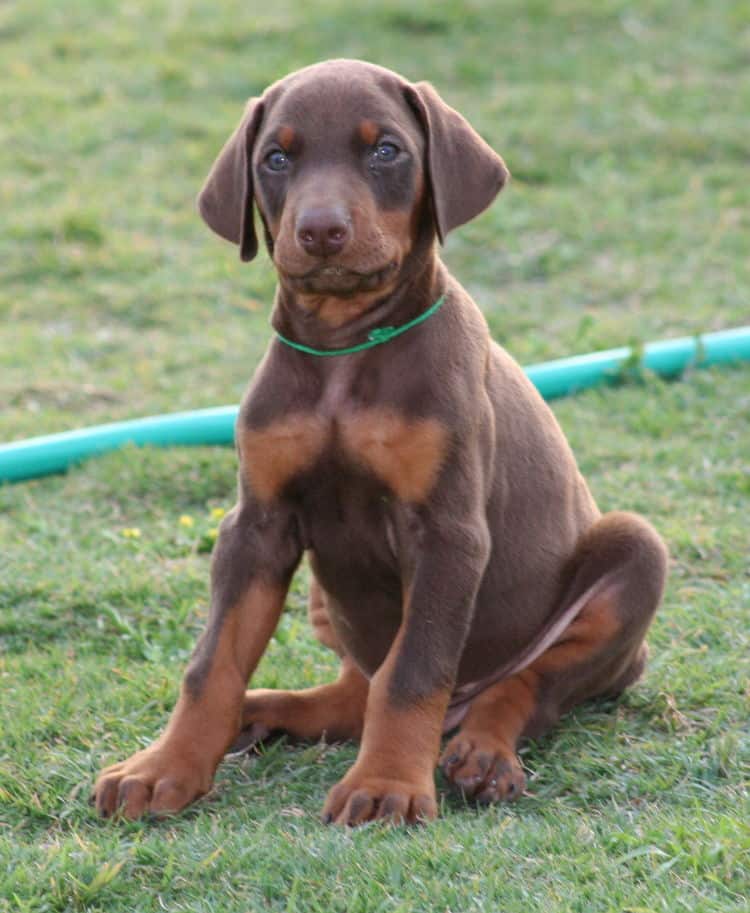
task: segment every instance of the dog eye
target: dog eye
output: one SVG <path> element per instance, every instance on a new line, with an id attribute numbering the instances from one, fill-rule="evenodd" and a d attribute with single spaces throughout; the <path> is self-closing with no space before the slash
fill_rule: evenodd
<path id="1" fill-rule="evenodd" d="M 373 153 L 373 159 L 378 162 L 391 162 L 397 157 L 399 150 L 395 144 L 388 142 L 382 142 L 377 145 Z"/>
<path id="2" fill-rule="evenodd" d="M 289 164 L 289 160 L 286 154 L 279 150 L 273 150 L 266 156 L 265 163 L 269 169 L 276 172 L 285 170 Z"/>

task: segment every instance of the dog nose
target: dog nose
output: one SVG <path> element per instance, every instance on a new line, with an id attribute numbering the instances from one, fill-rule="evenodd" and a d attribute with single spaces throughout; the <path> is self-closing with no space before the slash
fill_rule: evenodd
<path id="1" fill-rule="evenodd" d="M 307 254 L 312 256 L 325 257 L 340 253 L 350 238 L 350 229 L 346 215 L 341 209 L 334 207 L 313 207 L 303 212 L 298 219 L 296 228 L 298 241 Z"/>

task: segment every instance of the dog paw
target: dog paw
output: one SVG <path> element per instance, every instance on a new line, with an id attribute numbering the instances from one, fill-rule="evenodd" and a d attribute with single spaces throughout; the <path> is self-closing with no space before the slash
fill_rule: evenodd
<path id="1" fill-rule="evenodd" d="M 466 796 L 484 804 L 516 800 L 525 790 L 526 779 L 516 755 L 504 745 L 485 734 L 460 731 L 447 745 L 440 760 L 440 766 L 445 777 Z"/>
<path id="2" fill-rule="evenodd" d="M 396 824 L 427 822 L 437 817 L 434 782 L 413 783 L 398 779 L 357 775 L 353 770 L 329 791 L 321 817 L 325 823 L 354 826 L 373 820 L 381 820 Z"/>
<path id="3" fill-rule="evenodd" d="M 101 817 L 107 818 L 119 812 L 126 818 L 135 819 L 147 813 L 162 815 L 176 813 L 209 790 L 213 779 L 213 770 L 203 769 L 179 752 L 157 743 L 135 754 L 125 761 L 107 767 L 99 775 L 95 783 L 92 801 Z"/>

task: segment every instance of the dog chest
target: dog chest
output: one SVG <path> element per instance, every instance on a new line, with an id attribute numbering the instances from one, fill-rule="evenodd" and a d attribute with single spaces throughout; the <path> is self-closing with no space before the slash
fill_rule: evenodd
<path id="1" fill-rule="evenodd" d="M 387 409 L 364 409 L 333 417 L 310 414 L 292 414 L 276 420 L 259 429 L 247 428 L 238 430 L 238 440 L 243 472 L 257 497 L 267 503 L 282 495 L 288 484 L 303 475 L 309 477 L 309 485 L 315 485 L 315 469 L 324 457 L 333 454 L 373 475 L 404 503 L 421 503 L 428 497 L 436 482 L 447 451 L 447 430 L 434 418 L 409 418 Z"/>

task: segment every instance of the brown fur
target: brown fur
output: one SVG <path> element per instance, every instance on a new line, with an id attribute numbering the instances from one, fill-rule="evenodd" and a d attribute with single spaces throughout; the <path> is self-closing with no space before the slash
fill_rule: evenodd
<path id="1" fill-rule="evenodd" d="M 213 557 L 211 615 L 186 674 L 182 694 L 164 734 L 150 748 L 102 773 L 95 794 L 100 813 L 177 810 L 206 791 L 222 754 L 236 739 L 251 740 L 281 729 L 298 738 L 362 738 L 358 760 L 325 802 L 325 819 L 353 825 L 376 817 L 409 822 L 436 814 L 434 775 L 442 730 L 462 725 L 443 756 L 443 770 L 453 785 L 486 802 L 515 797 L 523 790 L 523 772 L 514 752 L 519 738 L 542 733 L 576 702 L 620 691 L 640 676 L 646 657 L 644 638 L 663 591 L 667 554 L 656 532 L 636 514 L 599 512 L 554 416 L 513 359 L 490 339 L 482 313 L 438 257 L 435 242 L 488 207 L 509 176 L 504 162 L 432 88 L 363 62 L 338 60 L 300 70 L 251 100 L 238 127 L 221 150 L 199 199 L 201 215 L 249 261 L 258 249 L 253 214 L 256 210 L 279 280 L 271 323 L 286 338 L 323 350 L 363 343 L 374 328 L 405 325 L 443 297 L 439 312 L 385 344 L 346 356 L 314 357 L 273 340 L 243 400 L 236 430 L 240 463 L 238 504 L 223 521 Z M 243 689 L 274 628 L 289 582 L 305 551 L 315 574 L 309 613 L 316 635 L 342 657 L 338 681 L 299 693 Z"/>

